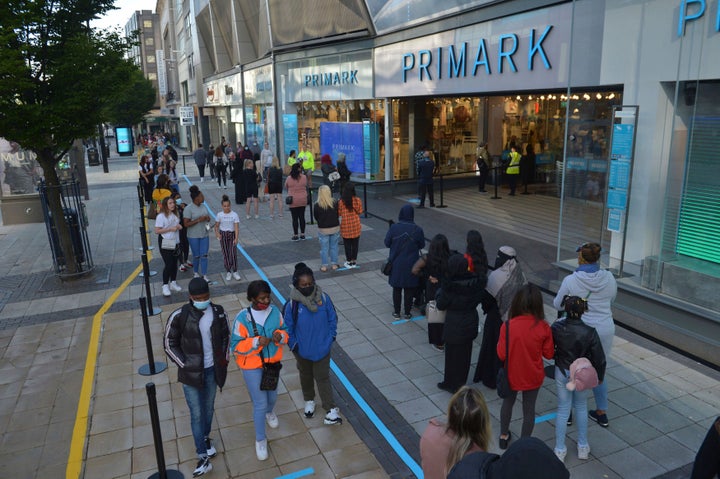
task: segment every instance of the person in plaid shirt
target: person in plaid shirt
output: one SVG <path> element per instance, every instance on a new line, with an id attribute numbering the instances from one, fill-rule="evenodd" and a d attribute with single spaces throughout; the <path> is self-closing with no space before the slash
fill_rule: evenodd
<path id="1" fill-rule="evenodd" d="M 361 225 L 359 215 L 363 213 L 363 207 L 361 199 L 356 195 L 354 182 L 347 182 L 342 190 L 341 199 L 338 204 L 338 210 L 341 221 L 340 224 L 340 233 L 343 240 L 346 258 L 344 265 L 345 268 L 353 268 L 357 267 L 357 258 L 359 246 L 359 239 L 361 232 Z"/>

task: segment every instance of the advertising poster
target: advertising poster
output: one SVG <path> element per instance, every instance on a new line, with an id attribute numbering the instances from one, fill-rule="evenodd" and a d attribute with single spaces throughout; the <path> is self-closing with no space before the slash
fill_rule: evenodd
<path id="1" fill-rule="evenodd" d="M 342 123 L 324 122 L 320 124 L 320 145 L 321 149 L 320 154 L 330 154 L 334 164 L 336 164 L 338 154 L 343 152 L 346 156 L 346 164 L 350 171 L 354 173 L 365 173 L 363 130 L 363 123 Z"/>
<path id="2" fill-rule="evenodd" d="M 134 143 L 131 128 L 127 127 L 116 127 L 115 132 L 117 152 L 120 155 L 131 155 L 134 150 Z"/>

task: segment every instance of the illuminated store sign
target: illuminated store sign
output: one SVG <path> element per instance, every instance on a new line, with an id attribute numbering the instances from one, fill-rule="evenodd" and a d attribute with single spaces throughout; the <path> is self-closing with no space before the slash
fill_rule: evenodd
<path id="1" fill-rule="evenodd" d="M 310 66 L 302 66 L 288 69 L 287 94 L 288 101 L 333 101 L 371 98 L 373 85 L 372 70 L 373 65 L 370 52 L 366 52 L 361 59 L 358 54 L 346 61 L 337 61 L 337 55 L 326 58 L 321 57 L 313 60 L 315 64 Z"/>
<path id="2" fill-rule="evenodd" d="M 481 37 L 474 46 L 469 46 L 469 42 L 463 42 L 460 46 L 452 45 L 431 50 L 426 49 L 413 53 L 405 53 L 402 58 L 402 83 L 407 83 L 408 74 L 416 70 L 419 81 L 433 80 L 433 76 L 438 79 L 442 79 L 444 75 L 448 78 L 471 76 L 476 76 L 479 71 L 491 76 L 496 65 L 496 73 L 503 74 L 506 66 L 514 73 L 518 72 L 519 50 L 521 43 L 526 43 L 527 71 L 533 71 L 536 57 L 540 59 L 545 69 L 551 69 L 551 64 L 543 45 L 553 26 L 548 24 L 541 34 L 537 34 L 535 29 L 530 30 L 528 38 L 523 40 L 517 33 L 502 34 L 497 38 L 496 60 L 493 62 L 493 52 L 489 52 L 486 39 Z"/>
<path id="3" fill-rule="evenodd" d="M 680 4 L 679 11 L 678 28 L 677 33 L 681 38 L 685 33 L 685 27 L 688 22 L 700 19 L 705 13 L 707 9 L 707 4 L 706 0 L 682 0 Z M 720 0 L 717 0 L 715 24 L 714 28 L 716 32 L 720 31 Z"/>
<path id="4" fill-rule="evenodd" d="M 329 72 L 317 74 L 306 74 L 304 77 L 304 87 L 333 86 L 351 84 L 358 84 L 358 70 L 352 70 L 350 71 L 343 71 Z"/>

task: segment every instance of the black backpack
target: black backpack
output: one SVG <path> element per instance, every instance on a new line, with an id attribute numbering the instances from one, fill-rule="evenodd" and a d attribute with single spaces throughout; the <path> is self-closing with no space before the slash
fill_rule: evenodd
<path id="1" fill-rule="evenodd" d="M 447 479 L 487 479 L 490 468 L 494 462 L 498 460 L 500 456 L 496 454 L 484 452 L 476 452 L 467 455 L 454 466 L 448 474 Z"/>

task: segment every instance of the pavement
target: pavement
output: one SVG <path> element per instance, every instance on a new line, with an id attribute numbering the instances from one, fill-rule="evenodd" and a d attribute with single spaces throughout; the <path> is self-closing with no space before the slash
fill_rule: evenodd
<path id="1" fill-rule="evenodd" d="M 154 383 L 165 467 L 191 478 L 196 460 L 185 401 L 173 365 L 149 377 L 138 374 L 139 368 L 150 363 L 138 299 L 145 296 L 144 278 L 138 278 L 141 254 L 135 158 L 111 158 L 107 175 L 98 167 L 89 168 L 88 235 L 95 269 L 90 274 L 69 282 L 55 277 L 44 224 L 0 226 L 0 315 L 0 458 L 3 478 L 147 478 L 160 470 L 151 426 L 147 384 Z M 315 225 L 307 225 L 307 241 L 291 242 L 290 214 L 270 220 L 267 203 L 260 204 L 261 218 L 245 220 L 244 205 L 232 205 L 241 218 L 239 263 L 243 280 L 225 282 L 219 245 L 211 240 L 210 269 L 212 300 L 224 306 L 232 318 L 245 305 L 246 282 L 263 277 L 273 284 L 278 305 L 287 296 L 294 263 L 303 261 L 316 271 L 316 281 L 331 295 L 339 314 L 338 338 L 333 350 L 333 382 L 344 425 L 324 426 L 321 415 L 309 420 L 301 413 L 303 401 L 293 359 L 286 353 L 276 409 L 281 427 L 268 430 L 270 459 L 262 462 L 255 458 L 251 403 L 238 369 L 231 363 L 226 387 L 218 394 L 212 434 L 218 450 L 209 478 L 343 477 L 348 478 L 420 477 L 419 437 L 431 417 L 443 417 L 450 395 L 435 386 L 442 378 L 443 358 L 428 345 L 425 320 L 418 314 L 409 321 L 393 321 L 390 288 L 378 268 L 388 253 L 382 243 L 389 218 L 395 218 L 405 198 L 370 198 L 360 243 L 359 268 L 321 274 Z M 610 390 L 609 428 L 589 425 L 590 460 L 580 462 L 575 452 L 576 431 L 570 426 L 566 463 L 573 478 L 688 478 L 693 458 L 714 417 L 720 414 L 720 373 L 619 327 L 607 373 Z M 490 256 L 504 243 L 524 252 L 521 264 L 531 274 L 549 274 L 554 247 L 491 223 L 482 223 L 452 203 L 448 208 L 419 210 L 415 219 L 429 238 L 439 231 L 447 235 L 453 248 L 462 249 L 467 229 L 481 230 Z M 187 300 L 184 292 L 163 298 L 159 275 L 150 278 L 153 305 L 163 310 L 148 320 L 154 362 L 168 363 L 161 346 L 163 326 L 169 314 Z M 553 447 L 556 400 L 554 381 L 546 380 L 537 400 L 535 436 Z M 209 181 L 201 183 L 191 162 L 180 190 L 186 198 L 189 183 L 200 186 L 212 211 L 219 211 L 222 193 L 233 198 L 232 183 L 225 191 Z M 493 437 L 498 437 L 500 401 L 495 392 L 474 384 L 485 396 L 492 416 Z M 520 432 L 521 406 L 517 401 L 510 430 Z M 150 269 L 162 271 L 162 261 L 151 253 Z M 192 273 L 179 273 L 179 285 L 186 287 Z M 514 199 L 531 203 L 532 195 Z M 495 438 L 490 451 L 500 453 Z M 547 305 L 547 318 L 556 317 Z M 473 357 L 480 350 L 476 340 Z"/>

